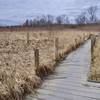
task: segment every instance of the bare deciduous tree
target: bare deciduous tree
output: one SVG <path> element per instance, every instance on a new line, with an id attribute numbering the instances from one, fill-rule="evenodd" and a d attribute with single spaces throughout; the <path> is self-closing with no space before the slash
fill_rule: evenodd
<path id="1" fill-rule="evenodd" d="M 56 19 L 57 24 L 63 24 L 63 20 L 62 16 L 57 16 Z"/>
<path id="2" fill-rule="evenodd" d="M 57 16 L 56 19 L 57 24 L 69 24 L 70 22 L 68 16 L 64 14 L 64 15 Z"/>
<path id="3" fill-rule="evenodd" d="M 75 20 L 77 24 L 86 24 L 87 23 L 87 19 L 85 11 L 84 13 L 83 11 L 80 15 L 79 14 Z"/>
<path id="4" fill-rule="evenodd" d="M 70 21 L 68 16 L 65 16 L 65 21 L 64 19 L 65 24 L 70 24 Z"/>
<path id="5" fill-rule="evenodd" d="M 96 23 L 97 19 L 97 16 L 96 16 L 98 8 L 96 7 L 98 6 L 92 6 L 88 8 L 87 11 L 88 22 L 91 23 Z"/>
<path id="6" fill-rule="evenodd" d="M 47 15 L 47 23 L 48 25 L 53 24 L 54 18 L 52 15 Z"/>
<path id="7" fill-rule="evenodd" d="M 75 20 L 77 24 L 84 24 L 93 23 L 97 23 L 97 19 L 98 21 L 97 17 L 96 12 L 97 14 L 97 6 L 92 6 L 87 9 L 85 10 L 87 11 L 83 12 L 79 15 L 77 17 Z"/>
<path id="8" fill-rule="evenodd" d="M 29 26 L 29 20 L 28 19 L 24 22 L 23 26 Z"/>
<path id="9" fill-rule="evenodd" d="M 46 16 L 43 15 L 40 19 L 39 21 L 39 25 L 45 25 L 47 23 Z"/>

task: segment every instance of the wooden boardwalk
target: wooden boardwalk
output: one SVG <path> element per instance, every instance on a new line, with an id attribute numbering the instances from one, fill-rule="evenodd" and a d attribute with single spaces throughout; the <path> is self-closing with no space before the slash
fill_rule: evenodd
<path id="1" fill-rule="evenodd" d="M 45 80 L 41 88 L 36 91 L 38 92 L 34 95 L 32 94 L 28 96 L 27 96 L 25 100 L 100 100 L 100 84 L 98 83 L 91 83 L 87 81 L 87 77 L 89 72 L 90 67 L 91 53 L 91 44 L 90 40 L 78 49 L 70 54 L 69 55 L 64 61 L 60 64 L 59 65 L 56 69 L 54 74 L 49 76 L 50 77 L 45 78 Z"/>

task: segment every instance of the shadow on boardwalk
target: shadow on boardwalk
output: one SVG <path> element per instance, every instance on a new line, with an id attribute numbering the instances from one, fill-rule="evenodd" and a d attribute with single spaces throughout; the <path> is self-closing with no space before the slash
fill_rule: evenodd
<path id="1" fill-rule="evenodd" d="M 45 79 L 44 83 L 43 84 L 39 90 L 38 88 L 36 95 L 32 94 L 28 96 L 27 96 L 25 100 L 100 100 L 100 84 L 95 83 L 91 83 L 87 81 L 89 71 L 90 67 L 91 53 L 91 44 L 90 39 L 89 41 L 78 49 L 70 54 L 69 55 L 64 61 L 60 64 L 59 65 L 56 69 L 53 75 L 51 75 Z"/>

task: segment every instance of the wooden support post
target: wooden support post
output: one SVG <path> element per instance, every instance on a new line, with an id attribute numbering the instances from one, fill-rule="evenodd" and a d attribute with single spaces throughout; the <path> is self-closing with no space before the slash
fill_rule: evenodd
<path id="1" fill-rule="evenodd" d="M 93 52 L 95 44 L 96 38 L 96 36 L 95 35 L 91 35 L 91 64 L 93 63 Z M 91 66 L 92 66 L 93 65 L 91 65 Z"/>
<path id="2" fill-rule="evenodd" d="M 56 37 L 54 42 L 55 50 L 55 60 L 59 60 L 59 48 L 58 50 L 59 46 L 58 48 L 59 41 L 57 37 Z"/>
<path id="3" fill-rule="evenodd" d="M 29 33 L 27 33 L 27 44 L 29 44 Z"/>
<path id="4" fill-rule="evenodd" d="M 35 66 L 37 70 L 39 66 L 39 49 L 35 48 L 34 51 L 35 62 Z"/>
<path id="5" fill-rule="evenodd" d="M 95 44 L 96 38 L 96 36 L 95 35 L 91 35 L 91 53 L 93 53 L 93 49 Z"/>
<path id="6" fill-rule="evenodd" d="M 93 70 L 91 69 L 93 65 L 93 55 L 94 49 L 96 38 L 96 36 L 95 35 L 91 35 L 90 39 L 91 37 L 91 63 L 90 72 Z"/>

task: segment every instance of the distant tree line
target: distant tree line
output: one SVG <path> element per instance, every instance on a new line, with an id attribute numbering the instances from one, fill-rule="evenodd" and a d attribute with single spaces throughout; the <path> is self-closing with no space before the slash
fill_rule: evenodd
<path id="1" fill-rule="evenodd" d="M 37 17 L 32 20 L 28 20 L 28 18 L 23 25 L 24 26 L 41 26 L 46 25 L 59 24 L 69 24 L 70 23 L 69 19 L 67 15 L 60 15 L 56 17 L 55 17 L 51 15 L 44 15 Z"/>
<path id="2" fill-rule="evenodd" d="M 51 15 L 42 15 L 42 16 L 34 18 L 35 19 L 29 20 L 28 19 L 24 22 L 23 26 L 32 26 L 30 27 L 35 26 L 51 25 L 55 24 L 60 25 L 64 25 L 62 24 L 66 25 L 67 23 L 67 25 L 71 23 L 68 16 L 66 15 L 60 15 L 56 17 Z M 79 25 L 81 24 L 85 24 L 98 23 L 99 21 L 97 17 L 97 10 L 98 10 L 97 6 L 92 6 L 90 7 L 84 11 L 79 14 L 75 19 L 75 23 Z"/>

